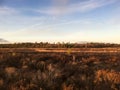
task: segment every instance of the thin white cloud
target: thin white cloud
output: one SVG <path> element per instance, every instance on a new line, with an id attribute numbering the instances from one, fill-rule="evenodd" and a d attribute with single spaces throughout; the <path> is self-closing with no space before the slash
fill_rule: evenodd
<path id="1" fill-rule="evenodd" d="M 12 8 L 5 6 L 0 6 L 0 15 L 9 15 L 18 13 L 18 11 L 13 8 Z"/>
<path id="2" fill-rule="evenodd" d="M 101 7 L 111 4 L 119 0 L 90 0 L 78 3 L 71 4 L 67 4 L 69 3 L 69 0 L 54 0 L 54 4 L 51 8 L 49 7 L 45 9 L 39 10 L 34 10 L 37 12 L 46 14 L 51 15 L 53 15 L 53 17 L 49 16 L 37 16 L 39 17 L 33 16 L 24 16 L 24 11 L 28 11 L 27 10 L 23 10 L 23 15 L 18 13 L 17 9 L 6 7 L 0 7 L 0 36 L 8 40 L 13 41 L 23 41 L 21 40 L 28 41 L 26 40 L 34 41 L 38 40 L 39 42 L 40 40 L 47 41 L 47 40 L 54 41 L 73 41 L 86 40 L 84 41 L 93 40 L 106 40 L 110 41 L 109 39 L 113 40 L 113 41 L 118 39 L 119 37 L 119 28 L 113 27 L 112 26 L 113 24 L 103 26 L 97 25 L 95 21 L 87 20 L 83 19 L 83 20 L 78 19 L 77 21 L 71 19 L 71 21 L 59 21 L 61 20 L 60 17 L 58 21 L 56 21 L 52 18 L 57 15 L 63 15 L 77 12 L 81 12 L 81 13 L 85 12 Z M 118 18 L 114 18 L 114 19 L 110 21 L 115 24 L 119 22 L 119 16 Z M 111 31 L 112 35 L 108 36 L 106 36 L 111 29 L 112 33 Z M 99 36 L 100 34 L 99 32 L 103 30 L 102 34 L 100 35 L 104 34 L 104 36 Z M 116 32 L 115 34 L 113 30 L 115 30 L 118 29 L 118 30 L 117 34 Z M 106 29 L 105 27 L 107 27 L 107 30 L 105 34 L 104 32 Z M 96 33 L 91 31 L 95 31 L 96 29 Z M 84 32 L 88 30 L 89 30 L 88 32 Z M 7 15 L 5 18 L 4 15 Z M 3 29 L 3 33 L 1 33 L 2 31 Z M 64 19 L 65 20 L 63 17 L 62 20 Z M 100 20 L 99 23 L 101 22 Z M 16 16 L 15 14 L 16 12 Z"/>
<path id="3" fill-rule="evenodd" d="M 20 40 L 21 38 L 21 40 L 26 38 L 26 39 L 30 40 L 32 36 L 33 41 L 40 39 L 43 40 L 45 39 L 48 40 L 56 38 L 56 40 L 60 41 L 58 40 L 62 39 L 60 40 L 65 40 L 61 38 L 64 37 L 65 37 L 71 33 L 67 27 L 66 29 L 68 29 L 67 31 L 60 31 L 65 29 L 66 28 L 65 27 L 70 25 L 70 26 L 74 24 L 82 24 L 84 23 L 86 25 L 90 24 L 91 22 L 87 20 L 85 21 L 86 20 L 81 21 L 83 20 L 78 21 L 80 20 L 77 20 L 73 21 L 66 21 L 58 23 L 54 24 L 56 23 L 46 25 L 39 23 L 32 25 L 31 26 L 22 28 L 18 30 L 5 32 L 1 33 L 0 36 L 5 37 L 8 39 L 6 40 L 14 41 L 16 38 L 16 40 Z"/>
<path id="4" fill-rule="evenodd" d="M 82 2 L 71 4 L 67 4 L 68 2 L 68 0 L 65 0 L 65 4 L 63 4 L 65 5 L 61 4 L 58 6 L 56 6 L 48 7 L 44 9 L 34 10 L 37 12 L 46 14 L 51 15 L 60 15 L 73 13 L 78 12 L 82 12 L 80 13 L 85 12 L 101 7 L 102 7 L 106 5 L 108 5 L 118 1 L 119 0 L 89 0 Z M 60 1 L 63 2 L 63 1 L 64 0 Z M 56 0 L 59 1 L 61 0 Z"/>
<path id="5" fill-rule="evenodd" d="M 0 32 L 9 32 L 14 31 L 14 32 L 23 30 L 24 31 L 27 29 L 25 28 L 29 29 L 32 28 L 36 26 L 40 26 L 40 24 L 47 22 L 48 18 L 47 18 L 43 16 L 34 16 L 30 17 L 32 16 L 27 16 L 23 15 L 20 13 L 12 13 L 14 14 L 10 13 L 12 14 L 8 13 L 10 14 L 4 13 L 4 15 L 1 15 L 0 13 Z"/>
<path id="6" fill-rule="evenodd" d="M 29 31 L 29 34 L 37 35 L 45 33 L 48 31 L 49 34 L 52 30 L 53 32 L 56 27 L 56 31 L 55 29 L 56 32 L 57 28 L 60 29 L 57 27 L 61 27 L 67 25 L 68 25 L 68 26 L 72 24 L 78 24 L 87 25 L 91 25 L 93 22 L 90 20 L 86 20 L 88 19 L 84 20 L 86 19 L 82 20 L 78 20 L 70 21 L 62 21 L 58 23 L 57 21 L 56 23 L 54 22 L 50 24 L 50 21 L 47 22 L 49 22 L 48 25 L 45 21 L 47 20 L 43 20 L 42 24 L 41 22 L 39 23 L 34 24 L 29 26 L 27 26 L 18 30 L 14 31 L 15 34 L 13 35 L 23 33 L 26 35 Z"/>

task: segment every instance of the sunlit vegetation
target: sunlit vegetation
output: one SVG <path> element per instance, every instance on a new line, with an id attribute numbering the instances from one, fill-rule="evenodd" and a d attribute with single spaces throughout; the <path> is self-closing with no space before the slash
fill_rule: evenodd
<path id="1" fill-rule="evenodd" d="M 39 52 L 29 53 L 31 52 L 26 53 L 6 52 L 0 52 L 0 90 L 120 90 L 120 53 L 109 53 L 111 52 L 105 53 L 71 53 L 71 49 L 70 48 L 67 52 L 63 53 L 47 53 Z"/>

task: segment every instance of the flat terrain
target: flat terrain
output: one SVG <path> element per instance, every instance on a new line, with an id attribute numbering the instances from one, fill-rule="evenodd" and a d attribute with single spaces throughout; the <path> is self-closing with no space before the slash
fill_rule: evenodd
<path id="1" fill-rule="evenodd" d="M 0 90 L 120 90 L 120 48 L 71 48 L 69 49 L 57 48 L 9 48 L 1 48 L 0 51 Z"/>
<path id="2" fill-rule="evenodd" d="M 114 52 L 112 53 L 116 52 L 120 52 L 120 48 L 0 48 L 0 52 L 24 52 L 22 53 L 27 52 L 71 52 L 75 53 L 79 52 L 77 53 L 82 52 L 88 52 L 93 53 L 91 52 L 99 53 L 103 53 Z"/>

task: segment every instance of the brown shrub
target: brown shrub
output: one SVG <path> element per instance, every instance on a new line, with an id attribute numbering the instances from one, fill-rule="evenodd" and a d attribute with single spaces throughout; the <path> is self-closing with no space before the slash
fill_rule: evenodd
<path id="1" fill-rule="evenodd" d="M 5 70 L 6 73 L 10 75 L 10 74 L 14 74 L 16 72 L 16 68 L 14 67 L 6 67 Z"/>
<path id="2" fill-rule="evenodd" d="M 0 79 L 0 87 L 3 86 L 4 82 L 3 79 Z"/>
<path id="3" fill-rule="evenodd" d="M 117 72 L 113 70 L 98 70 L 97 72 L 96 70 L 95 80 L 96 81 L 94 81 L 97 85 L 102 86 L 103 84 L 111 88 L 114 90 L 119 90 L 120 88 L 120 72 Z M 107 84 L 108 85 L 106 85 L 106 84 Z"/>

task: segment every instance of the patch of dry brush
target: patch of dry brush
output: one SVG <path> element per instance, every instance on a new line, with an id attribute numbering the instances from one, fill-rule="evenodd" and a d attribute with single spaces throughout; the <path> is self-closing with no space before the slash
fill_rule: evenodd
<path id="1" fill-rule="evenodd" d="M 0 90 L 120 90 L 120 55 L 116 54 L 106 54 L 102 53 L 97 54 L 93 53 L 94 54 L 88 53 L 69 53 L 71 54 L 65 53 L 0 53 Z"/>

